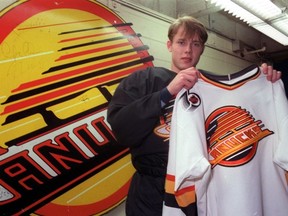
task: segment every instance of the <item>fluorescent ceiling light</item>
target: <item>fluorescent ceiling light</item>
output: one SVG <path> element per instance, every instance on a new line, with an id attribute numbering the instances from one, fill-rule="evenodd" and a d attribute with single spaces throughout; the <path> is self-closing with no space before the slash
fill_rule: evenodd
<path id="1" fill-rule="evenodd" d="M 270 0 L 210 0 L 211 3 L 217 6 L 243 21 L 254 28 L 285 46 L 288 46 L 288 15 L 286 14 Z"/>
<path id="2" fill-rule="evenodd" d="M 266 20 L 277 16 L 281 14 L 282 12 L 280 8 L 279 8 L 273 3 L 269 0 L 248 0 L 250 1 L 244 0 L 239 0 L 235 1 L 231 0 L 234 2 L 252 13 L 258 17 L 263 20 Z"/>

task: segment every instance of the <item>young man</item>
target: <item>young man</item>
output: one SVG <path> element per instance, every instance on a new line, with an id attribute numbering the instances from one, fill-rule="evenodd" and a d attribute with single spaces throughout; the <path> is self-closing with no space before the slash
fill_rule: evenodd
<path id="1" fill-rule="evenodd" d="M 118 141 L 121 145 L 129 147 L 131 152 L 133 165 L 136 171 L 133 177 L 126 202 L 126 216 L 136 216 L 134 215 L 161 216 L 164 197 L 164 187 L 168 156 L 169 128 L 173 106 L 172 98 L 183 88 L 190 89 L 197 81 L 199 73 L 196 66 L 204 50 L 204 44 L 206 43 L 208 36 L 206 29 L 199 21 L 189 16 L 185 16 L 178 19 L 171 25 L 168 31 L 168 39 L 167 46 L 172 55 L 171 70 L 159 67 L 149 68 L 145 70 L 135 72 L 122 81 L 119 85 L 108 107 L 108 120 Z M 274 81 L 280 79 L 280 73 L 272 68 L 264 64 L 261 69 L 267 74 L 267 79 Z"/>

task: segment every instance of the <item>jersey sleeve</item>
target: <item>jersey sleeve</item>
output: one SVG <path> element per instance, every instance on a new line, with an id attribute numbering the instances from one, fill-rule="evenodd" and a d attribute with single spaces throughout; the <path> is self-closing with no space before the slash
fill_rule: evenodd
<path id="1" fill-rule="evenodd" d="M 275 106 L 275 111 L 277 124 L 278 132 L 278 144 L 275 146 L 274 161 L 276 163 L 282 168 L 287 171 L 288 171 L 288 135 L 287 131 L 288 125 L 288 105 L 287 96 L 286 98 L 283 82 L 279 80 L 271 86 L 273 86 L 273 94 Z"/>
<path id="2" fill-rule="evenodd" d="M 184 212 L 195 212 L 196 204 L 205 198 L 207 183 L 210 173 L 210 163 L 208 162 L 207 155 L 205 132 L 204 123 L 205 120 L 200 96 L 196 94 L 190 94 L 188 91 L 182 90 L 177 96 L 175 101 L 173 114 L 171 124 L 168 165 L 165 186 L 165 203 L 163 209 L 164 215 L 180 215 Z M 193 91 L 197 88 L 195 85 Z"/>

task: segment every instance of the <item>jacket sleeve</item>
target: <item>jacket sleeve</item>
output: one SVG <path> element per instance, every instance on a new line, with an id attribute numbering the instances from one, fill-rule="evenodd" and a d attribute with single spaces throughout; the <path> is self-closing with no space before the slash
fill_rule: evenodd
<path id="1" fill-rule="evenodd" d="M 132 74 L 123 80 L 122 81 L 117 88 L 108 106 L 108 110 L 107 119 L 119 143 L 127 147 L 137 146 L 145 137 L 151 133 L 161 114 L 161 109 L 160 96 L 161 88 L 158 92 L 155 88 L 153 78 L 153 74 L 146 71 L 139 71 Z"/>

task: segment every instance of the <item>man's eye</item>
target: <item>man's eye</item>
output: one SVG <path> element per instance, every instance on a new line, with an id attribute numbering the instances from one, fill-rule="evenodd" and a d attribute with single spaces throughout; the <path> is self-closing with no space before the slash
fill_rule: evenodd
<path id="1" fill-rule="evenodd" d="M 184 45 L 186 43 L 183 41 L 178 41 L 179 46 L 180 45 Z"/>

